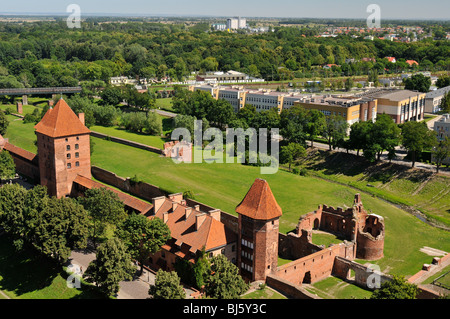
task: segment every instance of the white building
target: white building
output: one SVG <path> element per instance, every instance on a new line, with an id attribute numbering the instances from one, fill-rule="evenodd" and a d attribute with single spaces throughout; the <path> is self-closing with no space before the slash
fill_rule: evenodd
<path id="1" fill-rule="evenodd" d="M 441 110 L 440 109 L 441 102 L 444 97 L 450 90 L 450 86 L 448 86 L 443 88 L 432 91 L 428 93 L 427 94 L 425 98 L 425 112 L 430 113 L 436 113 Z"/>
<path id="2" fill-rule="evenodd" d="M 239 17 L 235 18 L 228 18 L 227 21 L 226 25 L 226 29 L 231 30 L 243 29 L 247 27 L 246 19 L 244 18 Z"/>
<path id="3" fill-rule="evenodd" d="M 445 136 L 446 137 L 450 138 L 450 114 L 448 113 L 442 116 L 440 120 L 435 122 L 434 125 L 434 129 L 437 133 L 437 137 L 439 141 L 445 140 Z M 450 157 L 447 157 L 443 162 L 443 164 L 450 164 Z"/>

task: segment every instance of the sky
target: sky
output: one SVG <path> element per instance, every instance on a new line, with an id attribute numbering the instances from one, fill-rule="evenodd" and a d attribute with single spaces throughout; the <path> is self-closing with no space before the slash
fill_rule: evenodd
<path id="1" fill-rule="evenodd" d="M 14 1 L 0 0 L 0 13 L 29 14 L 36 14 L 53 13 L 64 14 L 69 4 L 78 4 L 82 14 L 124 14 L 131 15 L 136 14 L 154 16 L 160 15 L 211 16 L 269 17 L 304 18 L 350 18 L 366 20 L 371 13 L 367 13 L 367 5 L 372 4 L 378 4 L 381 10 L 381 19 L 420 19 L 427 20 L 431 19 L 450 20 L 450 1 L 446 0 L 354 0 L 220 0 L 102 0 L 20 0 Z"/>

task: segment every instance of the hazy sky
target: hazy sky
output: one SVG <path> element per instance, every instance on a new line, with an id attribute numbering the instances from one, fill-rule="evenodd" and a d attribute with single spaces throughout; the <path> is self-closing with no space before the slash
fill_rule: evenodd
<path id="1" fill-rule="evenodd" d="M 367 6 L 372 3 L 380 6 L 382 19 L 402 18 L 407 19 L 441 19 L 450 20 L 450 1 L 445 0 L 352 0 L 221 0 L 105 0 L 18 0 L 14 1 L 6 0 L 0 0 L 0 13 L 65 13 L 68 4 L 79 4 L 82 13 L 92 13 L 164 15 L 196 15 L 219 16 L 266 17 L 314 17 L 366 19 L 369 15 L 366 11 Z"/>

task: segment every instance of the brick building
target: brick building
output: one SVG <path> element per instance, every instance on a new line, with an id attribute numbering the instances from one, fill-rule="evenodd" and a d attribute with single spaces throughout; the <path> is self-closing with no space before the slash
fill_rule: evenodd
<path id="1" fill-rule="evenodd" d="M 277 203 L 267 181 L 257 178 L 242 201 L 236 208 L 238 215 L 238 235 L 239 237 L 237 255 L 238 253 L 238 265 L 244 278 L 251 281 L 265 280 L 266 276 L 277 268 L 278 256 L 279 218 L 283 215 L 280 207 Z"/>
<path id="2" fill-rule="evenodd" d="M 84 114 L 80 114 L 78 118 L 65 101 L 61 98 L 54 108 L 50 108 L 39 123 L 35 127 L 37 138 L 40 178 L 40 184 L 47 187 L 49 194 L 59 198 L 71 195 L 73 182 L 78 175 L 91 179 L 90 146 L 90 131 L 84 124 Z"/>

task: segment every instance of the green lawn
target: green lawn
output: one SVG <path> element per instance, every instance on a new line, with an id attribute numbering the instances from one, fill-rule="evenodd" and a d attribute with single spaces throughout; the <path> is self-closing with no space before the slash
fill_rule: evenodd
<path id="1" fill-rule="evenodd" d="M 134 141 L 143 144 L 159 148 L 163 150 L 164 144 L 167 140 L 164 138 L 157 136 L 153 136 L 145 134 L 141 134 L 133 133 L 121 128 L 117 127 L 92 126 L 89 130 L 93 131 L 128 140 Z"/>
<path id="2" fill-rule="evenodd" d="M 28 151 L 35 153 L 37 152 L 37 147 L 35 146 L 36 136 L 34 132 L 34 128 L 35 124 L 33 123 L 25 123 L 19 118 L 15 116 L 11 115 L 7 115 L 8 120 L 10 121 L 5 138 L 8 138 L 10 143 L 20 147 Z"/>
<path id="3" fill-rule="evenodd" d="M 161 99 L 156 99 L 156 108 L 173 112 L 172 98 L 159 98 Z"/>
<path id="4" fill-rule="evenodd" d="M 68 288 L 66 280 L 67 276 L 64 272 L 61 267 L 42 257 L 37 254 L 29 248 L 19 252 L 15 250 L 10 239 L 5 235 L 0 236 L 0 290 L 13 299 L 61 299 L 84 298 L 88 299 L 101 298 L 99 294 L 94 292 L 91 287 L 87 287 L 82 285 L 80 289 L 72 288 Z"/>
<path id="5" fill-rule="evenodd" d="M 316 209 L 319 204 L 325 204 L 344 207 L 352 204 L 354 195 L 357 191 L 349 187 L 329 182 L 313 177 L 304 177 L 281 171 L 273 175 L 261 175 L 259 168 L 234 164 L 188 164 L 184 163 L 176 164 L 170 159 L 162 158 L 155 154 L 105 140 L 93 139 L 96 143 L 91 163 L 125 177 L 137 175 L 138 179 L 158 186 L 165 190 L 174 193 L 192 190 L 198 200 L 232 214 L 256 178 L 263 178 L 267 180 L 279 204 L 283 210 L 283 215 L 280 220 L 280 231 L 284 233 L 294 230 L 300 216 Z M 380 265 L 382 271 L 409 276 L 420 270 L 423 264 L 430 262 L 430 256 L 420 252 L 420 248 L 427 246 L 450 252 L 450 233 L 430 226 L 409 214 L 384 201 L 368 195 L 363 195 L 362 200 L 366 209 L 384 217 L 386 226 L 385 257 L 373 263 Z"/>
<path id="6" fill-rule="evenodd" d="M 325 279 L 305 288 L 310 292 L 317 295 L 322 298 L 327 299 L 333 298 L 340 299 L 357 299 L 370 298 L 372 292 L 368 290 L 363 289 L 358 286 L 348 283 L 338 278 L 334 277 L 329 277 Z"/>
<path id="7" fill-rule="evenodd" d="M 274 290 L 267 286 L 262 289 L 259 289 L 249 293 L 241 297 L 241 299 L 287 299 L 286 297 Z"/>
<path id="8" fill-rule="evenodd" d="M 300 216 L 316 209 L 321 204 L 345 207 L 351 206 L 356 190 L 312 176 L 303 177 L 281 170 L 275 175 L 262 175 L 259 168 L 237 164 L 185 164 L 176 164 L 170 159 L 161 157 L 156 154 L 109 141 L 93 138 L 95 143 L 92 164 L 111 171 L 122 177 L 135 176 L 140 180 L 156 185 L 169 192 L 175 193 L 191 190 L 199 201 L 233 214 L 235 208 L 241 201 L 256 178 L 262 178 L 267 180 L 283 212 L 280 222 L 280 231 L 286 233 L 295 229 Z M 384 258 L 375 262 L 386 273 L 410 276 L 421 270 L 423 263 L 430 263 L 432 257 L 420 252 L 420 248 L 426 246 L 450 252 L 450 233 L 427 225 L 415 217 L 382 200 L 363 193 L 362 200 L 366 209 L 384 217 L 386 226 L 386 234 Z M 6 136 L 14 136 L 17 146 L 30 149 L 30 139 L 34 134 L 31 126 L 14 122 Z M 340 181 L 341 175 L 333 175 L 329 172 L 329 177 Z M 313 234 L 313 243 L 317 236 Z"/>

